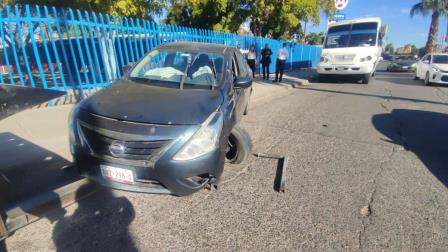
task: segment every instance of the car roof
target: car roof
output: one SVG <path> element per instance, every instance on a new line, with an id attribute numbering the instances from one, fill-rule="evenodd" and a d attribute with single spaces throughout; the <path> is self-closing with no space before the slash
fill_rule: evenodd
<path id="1" fill-rule="evenodd" d="M 207 52 L 225 54 L 229 53 L 237 50 L 234 48 L 229 46 L 217 44 L 204 43 L 192 42 L 172 42 L 170 43 L 166 43 L 161 45 L 157 47 L 157 49 L 178 50 L 194 51 L 203 52 Z"/>

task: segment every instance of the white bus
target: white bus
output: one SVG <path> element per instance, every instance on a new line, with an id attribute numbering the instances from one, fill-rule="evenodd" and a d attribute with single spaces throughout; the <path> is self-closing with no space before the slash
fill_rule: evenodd
<path id="1" fill-rule="evenodd" d="M 330 23 L 328 29 L 325 39 L 321 56 L 317 69 L 319 75 L 319 79 L 323 81 L 330 76 L 335 76 L 348 75 L 358 77 L 362 79 L 362 83 L 367 84 L 374 74 L 376 66 L 381 58 L 382 48 L 382 39 L 385 33 L 385 29 L 381 27 L 381 18 L 364 18 L 359 19 Z"/>

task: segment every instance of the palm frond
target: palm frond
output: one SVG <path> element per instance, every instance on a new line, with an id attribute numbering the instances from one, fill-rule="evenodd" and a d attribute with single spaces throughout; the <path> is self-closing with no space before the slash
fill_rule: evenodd
<path id="1" fill-rule="evenodd" d="M 410 11 L 410 16 L 413 17 L 418 14 L 422 14 L 424 16 L 428 15 L 429 10 L 425 4 L 424 5 L 424 1 L 421 2 L 416 4 L 412 6 L 412 7 Z"/>

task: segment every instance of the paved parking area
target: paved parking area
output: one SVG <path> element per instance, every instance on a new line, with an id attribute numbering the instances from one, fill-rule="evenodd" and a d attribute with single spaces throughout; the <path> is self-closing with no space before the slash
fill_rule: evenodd
<path id="1" fill-rule="evenodd" d="M 251 134 L 256 152 L 266 152 L 289 156 L 286 193 L 278 193 L 272 189 L 277 165 L 275 160 L 252 158 L 242 165 L 227 165 L 222 183 L 217 191 L 203 191 L 183 198 L 116 191 L 104 189 L 70 207 L 54 211 L 44 218 L 18 231 L 4 242 L 9 251 L 85 250 L 140 250 L 144 251 L 165 250 L 208 250 L 213 249 L 239 251 L 271 250 L 324 251 L 445 251 L 448 246 L 448 173 L 447 134 L 443 131 L 448 125 L 448 87 L 427 87 L 413 80 L 411 75 L 390 76 L 380 72 L 370 85 L 350 83 L 313 83 L 309 86 L 297 88 L 279 87 L 264 83 L 268 89 L 283 88 L 276 95 L 250 104 L 250 112 L 242 124 Z"/>

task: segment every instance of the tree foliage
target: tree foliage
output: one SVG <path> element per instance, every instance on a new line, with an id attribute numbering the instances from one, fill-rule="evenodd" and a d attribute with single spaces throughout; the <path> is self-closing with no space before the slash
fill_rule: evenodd
<path id="1" fill-rule="evenodd" d="M 441 15 L 447 15 L 448 5 L 448 0 L 421 0 L 420 2 L 412 6 L 410 13 L 411 17 L 417 14 L 420 14 L 424 16 L 431 14 L 431 22 L 426 45 L 426 50 L 429 52 L 433 52 L 436 46 L 437 36 L 439 28 L 439 20 Z"/>
<path id="2" fill-rule="evenodd" d="M 192 26 L 223 31 L 237 32 L 241 24 L 246 21 L 250 23 L 250 29 L 255 35 L 264 36 L 268 35 L 274 38 L 287 38 L 292 36 L 292 34 L 300 32 L 300 21 L 310 21 L 316 24 L 320 23 L 319 11 L 321 6 L 325 13 L 332 13 L 332 9 L 334 4 L 333 0 L 261 0 L 186 0 L 173 2 L 168 12 L 167 23 Z M 328 4 L 331 2 L 333 5 Z"/>
<path id="3" fill-rule="evenodd" d="M 138 18 L 152 19 L 151 14 L 160 14 L 167 6 L 167 0 L 3 0 L 1 2 L 2 6 L 9 5 L 20 4 L 18 5 L 28 4 L 32 5 L 36 4 L 67 8 L 85 9 L 86 10 L 110 14 L 114 16 L 122 16 Z"/>
<path id="4" fill-rule="evenodd" d="M 395 50 L 393 45 L 392 43 L 388 43 L 385 47 L 384 52 L 391 55 L 394 54 Z"/>
<path id="5" fill-rule="evenodd" d="M 310 45 L 322 45 L 324 40 L 324 33 L 322 32 L 318 33 L 310 33 L 306 35 L 306 43 Z"/>

